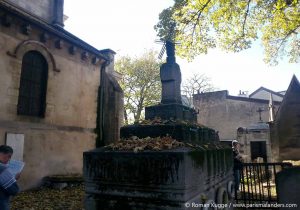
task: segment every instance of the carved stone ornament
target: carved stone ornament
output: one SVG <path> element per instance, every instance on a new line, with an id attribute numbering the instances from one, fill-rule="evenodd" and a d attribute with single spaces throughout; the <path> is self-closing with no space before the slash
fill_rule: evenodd
<path id="1" fill-rule="evenodd" d="M 83 60 L 87 60 L 88 56 L 88 52 L 84 51 L 81 55 L 81 59 Z"/>
<path id="2" fill-rule="evenodd" d="M 76 46 L 72 45 L 73 46 L 70 46 L 68 50 L 71 55 L 75 55 L 77 49 Z"/>
<path id="3" fill-rule="evenodd" d="M 92 63 L 92 64 L 97 65 L 99 63 L 100 59 L 99 58 L 95 56 L 94 58 L 93 56 Z"/>
<path id="4" fill-rule="evenodd" d="M 49 34 L 45 33 L 42 33 L 40 36 L 40 40 L 42 43 L 46 43 L 49 39 L 50 35 L 49 37 Z"/>
<path id="5" fill-rule="evenodd" d="M 21 32 L 26 35 L 29 35 L 31 33 L 32 29 L 30 24 L 26 23 L 24 24 L 23 24 L 21 28 Z"/>
<path id="6" fill-rule="evenodd" d="M 21 42 L 17 45 L 17 47 L 12 51 L 7 51 L 7 55 L 19 60 L 22 61 L 22 59 L 25 53 L 29 51 L 34 50 L 39 52 L 43 55 L 46 60 L 48 64 L 49 69 L 53 69 L 53 71 L 58 72 L 62 71 L 56 67 L 56 62 L 53 55 L 52 54 L 48 48 L 42 43 L 38 41 L 34 40 L 26 40 Z"/>
<path id="7" fill-rule="evenodd" d="M 60 40 L 56 40 L 55 43 L 55 47 L 58 49 L 62 49 L 63 47 L 63 40 L 59 39 Z"/>

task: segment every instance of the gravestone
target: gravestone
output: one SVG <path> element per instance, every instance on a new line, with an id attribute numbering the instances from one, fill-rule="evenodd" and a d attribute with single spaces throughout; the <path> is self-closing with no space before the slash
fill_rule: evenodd
<path id="1" fill-rule="evenodd" d="M 210 204 L 212 209 L 217 209 L 213 204 L 224 205 L 233 199 L 232 184 L 232 170 L 233 162 L 231 148 L 225 147 L 218 143 L 219 138 L 216 132 L 212 129 L 196 124 L 197 117 L 194 109 L 182 105 L 180 91 L 181 75 L 179 66 L 175 61 L 175 52 L 174 43 L 167 41 L 167 62 L 161 66 L 160 72 L 162 85 L 162 99 L 160 104 L 145 108 L 145 118 L 150 124 L 137 124 L 121 127 L 122 143 L 127 144 L 134 141 L 129 138 L 146 138 L 138 141 L 145 141 L 151 137 L 158 141 L 163 138 L 171 138 L 171 142 L 180 141 L 181 146 L 177 148 L 169 147 L 157 150 L 145 149 L 141 151 L 135 150 L 112 150 L 113 146 L 98 148 L 91 151 L 84 152 L 83 163 L 86 196 L 85 201 L 85 210 L 121 210 L 171 210 L 194 209 L 193 205 L 206 205 Z"/>
<path id="2" fill-rule="evenodd" d="M 24 134 L 7 133 L 6 136 L 6 145 L 10 146 L 12 147 L 14 152 L 13 151 L 12 159 L 23 161 L 24 145 Z"/>
<path id="3" fill-rule="evenodd" d="M 160 74 L 162 85 L 162 94 L 161 104 L 156 105 L 154 106 L 150 106 L 145 108 L 145 120 L 151 120 L 158 117 L 162 119 L 185 120 L 196 123 L 197 119 L 197 115 L 195 110 L 189 107 L 182 105 L 180 85 L 181 85 L 181 73 L 179 65 L 176 63 L 175 52 L 175 47 L 174 43 L 170 41 L 166 41 L 167 58 L 167 62 L 161 65 L 160 70 Z"/>
<path id="4" fill-rule="evenodd" d="M 290 209 L 300 210 L 300 194 L 299 196 L 300 188 L 300 167 L 295 167 L 293 168 L 287 168 L 283 170 L 276 174 L 276 188 L 278 199 L 278 203 L 281 204 L 297 204 L 296 208 L 294 207 Z M 279 208 L 282 209 L 289 209 L 287 208 Z"/>

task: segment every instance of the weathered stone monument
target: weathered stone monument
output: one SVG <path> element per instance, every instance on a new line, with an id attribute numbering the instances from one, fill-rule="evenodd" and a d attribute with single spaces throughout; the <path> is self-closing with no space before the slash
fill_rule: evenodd
<path id="1" fill-rule="evenodd" d="M 296 210 L 300 210 L 300 201 L 299 197 L 300 187 L 300 167 L 295 167 L 293 168 L 288 168 L 283 170 L 276 174 L 276 189 L 278 197 L 278 203 L 288 205 L 286 206 L 288 207 L 283 207 L 279 209 L 286 209 L 291 208 Z M 294 205 L 296 204 L 297 206 L 287 206 L 289 205 Z"/>
<path id="2" fill-rule="evenodd" d="M 162 96 L 161 104 L 145 108 L 146 123 L 132 125 L 121 128 L 121 135 L 123 139 L 119 143 L 89 151 L 84 153 L 84 175 L 86 191 L 85 209 L 90 210 L 110 209 L 117 210 L 138 210 L 142 209 L 147 210 L 177 210 L 193 208 L 202 206 L 215 209 L 219 205 L 227 205 L 233 197 L 232 166 L 232 154 L 231 149 L 222 147 L 218 142 L 218 136 L 214 130 L 196 124 L 196 114 L 193 109 L 183 106 L 181 102 L 180 90 L 181 76 L 179 65 L 175 61 L 174 43 L 167 41 L 167 62 L 161 66 Z"/>
<path id="3" fill-rule="evenodd" d="M 157 117 L 164 119 L 185 120 L 190 121 L 195 123 L 197 120 L 197 116 L 195 110 L 191 108 L 182 105 L 180 85 L 181 85 L 181 74 L 179 65 L 176 63 L 175 52 L 175 48 L 174 43 L 170 41 L 166 41 L 167 57 L 167 62 L 163 64 L 160 69 L 160 74 L 162 85 L 162 97 L 161 104 L 156 105 L 145 108 L 145 119 L 153 119 Z"/>

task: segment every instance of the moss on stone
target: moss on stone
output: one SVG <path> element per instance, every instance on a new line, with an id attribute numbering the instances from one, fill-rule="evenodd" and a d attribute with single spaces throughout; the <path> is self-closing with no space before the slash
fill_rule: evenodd
<path id="1" fill-rule="evenodd" d="M 202 167 L 202 168 L 204 167 L 204 163 L 206 154 L 206 151 L 201 149 L 195 149 L 191 151 L 188 154 L 194 162 L 198 168 Z"/>

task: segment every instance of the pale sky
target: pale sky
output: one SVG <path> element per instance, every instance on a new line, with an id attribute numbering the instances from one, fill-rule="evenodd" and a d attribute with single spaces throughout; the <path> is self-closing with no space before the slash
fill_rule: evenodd
<path id="1" fill-rule="evenodd" d="M 156 33 L 153 27 L 157 22 L 159 13 L 165 8 L 169 7 L 173 4 L 173 0 L 130 0 L 126 1 L 122 0 L 87 0 L 83 1 L 75 0 L 65 0 L 64 13 L 69 17 L 65 24 L 65 29 L 87 42 L 99 50 L 109 48 L 113 50 L 117 53 L 116 58 L 126 55 L 134 56 L 138 56 L 148 49 L 153 49 L 159 52 L 162 46 L 154 42 L 157 40 Z M 252 92 L 262 86 L 275 91 L 286 90 L 294 73 L 300 81 L 300 64 L 290 64 L 286 62 L 280 62 L 276 67 L 271 67 L 263 62 L 263 50 L 258 43 L 250 49 L 239 53 L 226 53 L 216 49 L 212 50 L 206 55 L 202 55 L 195 58 L 193 62 L 188 62 L 177 57 L 177 62 L 181 68 L 183 80 L 194 73 L 204 74 L 210 77 L 212 82 L 215 87 L 221 90 L 229 90 L 230 95 L 237 95 L 239 90 Z"/>

